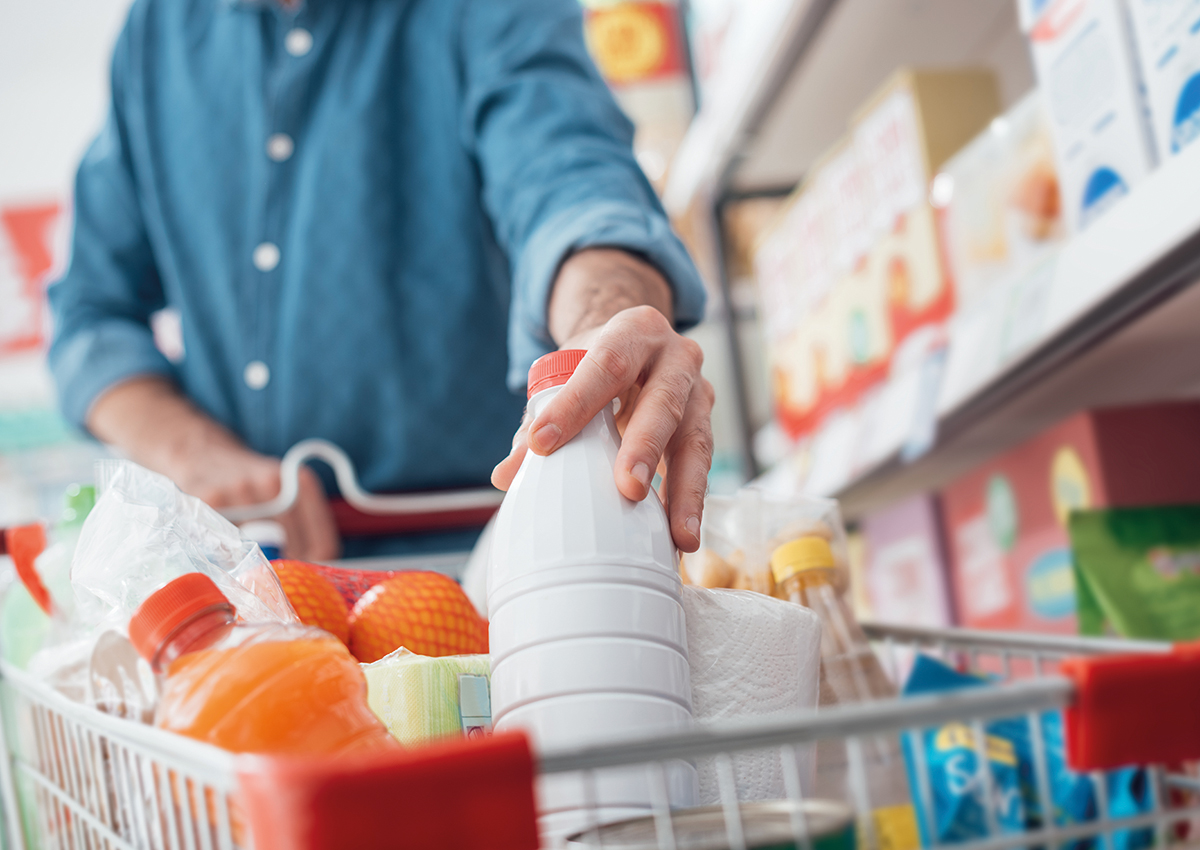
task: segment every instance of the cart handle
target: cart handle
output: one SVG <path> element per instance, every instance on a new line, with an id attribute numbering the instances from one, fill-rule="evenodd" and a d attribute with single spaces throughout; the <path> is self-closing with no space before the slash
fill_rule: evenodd
<path id="1" fill-rule="evenodd" d="M 501 502 L 505 493 L 490 487 L 434 492 L 382 495 L 371 494 L 360 486 L 351 460 L 339 447 L 324 439 L 308 439 L 295 444 L 282 458 L 280 471 L 281 487 L 279 495 L 269 502 L 251 505 L 222 508 L 219 513 L 232 522 L 240 523 L 277 516 L 291 508 L 298 496 L 300 467 L 308 460 L 323 460 L 332 468 L 338 488 L 346 502 L 364 513 L 380 515 L 411 515 L 496 508 Z"/>

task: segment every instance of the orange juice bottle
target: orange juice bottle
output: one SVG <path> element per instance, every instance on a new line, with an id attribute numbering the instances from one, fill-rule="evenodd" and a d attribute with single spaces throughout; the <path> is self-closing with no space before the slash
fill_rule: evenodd
<path id="1" fill-rule="evenodd" d="M 322 630 L 296 624 L 237 624 L 234 608 L 211 579 L 198 572 L 174 579 L 143 602 L 129 623 L 130 641 L 161 678 L 163 691 L 155 716 L 156 726 L 235 752 L 306 754 L 336 754 L 399 746 L 367 704 L 365 679 L 358 664 L 338 639 Z"/>

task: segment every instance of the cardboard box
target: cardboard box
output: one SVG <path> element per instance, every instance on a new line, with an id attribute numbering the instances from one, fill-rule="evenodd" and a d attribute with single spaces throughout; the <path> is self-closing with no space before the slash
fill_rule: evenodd
<path id="1" fill-rule="evenodd" d="M 1127 0 L 1137 44 L 1138 55 L 1158 158 L 1161 162 L 1175 155 L 1200 136 L 1200 0 Z"/>
<path id="2" fill-rule="evenodd" d="M 947 566 L 942 536 L 940 511 L 936 496 L 923 495 L 910 498 L 865 518 L 860 525 L 866 546 L 864 583 L 873 617 L 883 622 L 932 627 L 947 627 L 953 624 Z"/>
<path id="3" fill-rule="evenodd" d="M 941 492 L 956 611 L 962 626 L 1071 634 L 1076 632 L 1075 588 L 1066 522 L 1071 509 L 1200 503 L 1200 403 L 1189 402 L 1100 410 L 1072 416 L 1037 437 L 979 467 Z"/>
<path id="4" fill-rule="evenodd" d="M 941 231 L 950 261 L 959 310 L 971 308 L 983 301 L 990 291 L 1030 272 L 1034 267 L 1052 257 L 1064 241 L 1065 229 L 1051 128 L 1040 91 L 1033 90 L 946 163 L 932 186 L 933 203 L 940 209 Z"/>
<path id="5" fill-rule="evenodd" d="M 1029 35 L 1035 68 L 1050 114 L 1063 193 L 1065 216 L 1071 233 L 1084 228 L 1122 198 L 1154 167 L 1156 159 L 1140 91 L 1140 73 L 1122 0 L 1019 0 L 1020 18 Z"/>
<path id="6" fill-rule="evenodd" d="M 854 118 L 851 131 L 814 165 L 756 251 L 755 266 L 759 283 L 777 416 L 784 430 L 793 438 L 812 432 L 828 412 L 854 404 L 863 393 L 886 378 L 894 354 L 917 329 L 944 321 L 954 309 L 954 294 L 928 198 L 929 182 L 945 160 L 986 126 L 999 110 L 999 95 L 993 74 L 982 69 L 947 71 L 901 71 L 894 75 Z"/>

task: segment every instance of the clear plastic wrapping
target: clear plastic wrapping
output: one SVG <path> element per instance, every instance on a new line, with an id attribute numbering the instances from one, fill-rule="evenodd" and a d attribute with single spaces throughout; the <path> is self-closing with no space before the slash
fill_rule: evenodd
<path id="1" fill-rule="evenodd" d="M 30 672 L 71 698 L 121 716 L 144 720 L 152 716 L 155 697 L 152 681 L 125 638 L 130 617 L 139 605 L 157 589 L 185 573 L 200 572 L 210 577 L 235 607 L 241 620 L 260 623 L 299 623 L 270 565 L 256 544 L 242 539 L 237 528 L 202 501 L 182 493 L 170 480 L 127 461 L 105 461 L 97 463 L 98 499 L 81 530 L 70 564 L 71 598 L 56 606 L 56 623 L 27 665 Z M 60 547 L 50 547 L 38 561 L 39 569 L 49 568 L 66 557 Z"/>
<path id="2" fill-rule="evenodd" d="M 97 464 L 98 501 L 83 527 L 71 571 L 79 619 L 86 624 L 106 624 L 123 631 L 132 613 L 152 592 L 185 573 L 200 572 L 210 576 L 246 622 L 299 622 L 275 575 L 256 543 L 243 539 L 235 526 L 199 499 L 182 493 L 169 479 L 127 461 L 102 461 Z"/>
<path id="3" fill-rule="evenodd" d="M 751 590 L 768 595 L 775 595 L 775 584 L 770 565 L 771 553 L 781 545 L 800 536 L 820 536 L 829 542 L 838 566 L 838 585 L 843 590 L 848 587 L 849 577 L 845 532 L 836 501 L 811 497 L 774 495 L 753 487 L 744 487 L 733 496 L 711 496 L 706 499 L 700 549 L 695 553 L 684 556 L 685 577 L 690 583 L 711 588 L 730 588 Z"/>

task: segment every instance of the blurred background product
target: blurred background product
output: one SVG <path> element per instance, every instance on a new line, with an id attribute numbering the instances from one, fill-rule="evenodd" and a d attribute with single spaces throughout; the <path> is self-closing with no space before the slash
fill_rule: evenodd
<path id="1" fill-rule="evenodd" d="M 1200 425 L 1200 405 L 1191 402 L 1101 410 L 1073 416 L 1033 439 L 984 464 L 942 490 L 946 534 L 960 622 L 967 626 L 1076 634 L 1076 598 L 1068 524 L 1072 511 L 1095 508 L 1200 503 L 1200 457 L 1195 436 Z"/>
<path id="2" fill-rule="evenodd" d="M 873 618 L 882 621 L 934 627 L 947 627 L 954 623 L 941 523 L 943 518 L 937 497 L 915 496 L 866 516 L 861 524 L 865 547 L 862 580 Z"/>
<path id="3" fill-rule="evenodd" d="M 1072 232 L 1087 227 L 1127 194 L 1157 163 L 1140 91 L 1141 82 L 1133 38 L 1123 0 L 1060 0 L 1052 3 L 1020 0 L 1022 25 L 1028 34 L 1041 88 L 1046 94 L 1062 181 L 1066 220 Z"/>
<path id="4" fill-rule="evenodd" d="M 1129 0 L 1129 12 L 1137 42 L 1141 74 L 1159 159 L 1164 160 L 1179 154 L 1200 135 L 1200 30 L 1195 25 L 1199 10 L 1194 0 L 1176 0 L 1172 2 L 1156 2 L 1152 0 Z"/>
<path id="5" fill-rule="evenodd" d="M 922 327 L 943 321 L 953 309 L 954 297 L 926 187 L 939 167 L 994 116 L 1000 104 L 993 77 L 986 71 L 924 72 L 900 72 L 859 111 L 847 137 L 815 163 L 795 196 L 762 243 L 756 261 L 763 302 L 777 414 L 785 431 L 793 438 L 808 431 L 829 409 L 854 403 L 866 391 L 881 381 L 909 338 Z"/>
<path id="6" fill-rule="evenodd" d="M 1108 634 L 1173 641 L 1193 641 L 1200 637 L 1200 504 L 1178 506 L 1100 509 L 1073 512 L 1068 523 L 1074 556 L 1080 633 L 1092 635 Z"/>

